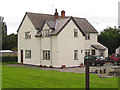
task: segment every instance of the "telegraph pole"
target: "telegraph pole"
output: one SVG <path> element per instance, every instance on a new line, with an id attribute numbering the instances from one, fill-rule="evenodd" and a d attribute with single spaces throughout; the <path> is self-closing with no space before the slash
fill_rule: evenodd
<path id="1" fill-rule="evenodd" d="M 86 87 L 86 90 L 89 90 L 89 61 L 86 62 L 86 68 L 85 66 L 86 72 L 85 70 L 86 78 L 85 76 L 86 81 L 86 85 L 85 83 Z"/>

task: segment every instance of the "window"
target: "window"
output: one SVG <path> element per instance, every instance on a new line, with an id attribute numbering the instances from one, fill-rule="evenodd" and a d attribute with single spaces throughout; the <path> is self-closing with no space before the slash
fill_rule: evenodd
<path id="1" fill-rule="evenodd" d="M 31 39 L 31 32 L 25 32 L 25 39 Z"/>
<path id="2" fill-rule="evenodd" d="M 120 25 L 118 28 L 120 29 Z"/>
<path id="3" fill-rule="evenodd" d="M 31 50 L 25 50 L 25 58 L 31 58 Z"/>
<path id="4" fill-rule="evenodd" d="M 47 29 L 45 29 L 45 37 L 49 37 L 49 30 Z"/>
<path id="5" fill-rule="evenodd" d="M 99 53 L 100 56 L 104 56 L 104 51 L 102 50 L 100 50 Z"/>
<path id="6" fill-rule="evenodd" d="M 90 34 L 88 32 L 85 36 L 85 40 L 90 40 Z"/>
<path id="7" fill-rule="evenodd" d="M 48 50 L 43 50 L 43 60 L 50 60 L 50 51 Z"/>
<path id="8" fill-rule="evenodd" d="M 76 29 L 74 29 L 74 37 L 78 37 L 78 30 Z"/>
<path id="9" fill-rule="evenodd" d="M 90 55 L 90 50 L 85 50 L 85 56 L 86 56 Z"/>
<path id="10" fill-rule="evenodd" d="M 95 50 L 93 48 L 92 53 L 92 55 L 95 55 Z"/>
<path id="11" fill-rule="evenodd" d="M 42 32 L 42 37 L 49 37 L 49 29 L 44 29 Z"/>
<path id="12" fill-rule="evenodd" d="M 74 60 L 78 60 L 78 50 L 74 50 Z"/>

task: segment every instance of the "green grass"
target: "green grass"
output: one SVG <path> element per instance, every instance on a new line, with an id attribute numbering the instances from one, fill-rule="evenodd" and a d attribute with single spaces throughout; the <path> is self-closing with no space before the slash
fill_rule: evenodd
<path id="1" fill-rule="evenodd" d="M 16 62 L 2 62 L 2 65 L 14 64 L 19 64 Z"/>
<path id="2" fill-rule="evenodd" d="M 20 67 L 16 67 L 4 66 L 3 64 L 2 70 L 3 68 L 2 77 L 2 82 L 3 88 L 85 88 L 85 74 L 75 73 L 70 73 L 54 71 L 46 71 L 38 69 L 33 69 Z M 118 88 L 118 79 L 117 77 L 109 78 L 100 78 L 94 74 L 90 74 L 90 88 Z"/>

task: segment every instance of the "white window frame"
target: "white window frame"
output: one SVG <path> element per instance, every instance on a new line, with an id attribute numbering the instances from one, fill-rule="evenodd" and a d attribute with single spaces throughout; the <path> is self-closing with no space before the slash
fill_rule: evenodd
<path id="1" fill-rule="evenodd" d="M 74 60 L 78 60 L 78 50 L 74 50 Z"/>
<path id="2" fill-rule="evenodd" d="M 50 50 L 43 50 L 43 60 L 50 60 Z"/>
<path id="3" fill-rule="evenodd" d="M 31 39 L 31 31 L 27 31 L 29 32 L 25 32 L 25 39 Z"/>
<path id="4" fill-rule="evenodd" d="M 90 49 L 86 49 L 85 52 L 85 56 L 91 55 L 90 54 Z"/>
<path id="5" fill-rule="evenodd" d="M 99 53 L 100 56 L 104 56 L 104 51 L 102 50 L 100 50 Z"/>
<path id="6" fill-rule="evenodd" d="M 85 40 L 90 40 L 90 33 L 86 33 L 85 38 Z"/>
<path id="7" fill-rule="evenodd" d="M 77 38 L 78 38 L 78 29 L 74 29 L 74 37 Z"/>
<path id="8" fill-rule="evenodd" d="M 50 36 L 49 29 L 43 29 L 42 32 L 42 37 L 49 37 Z"/>
<path id="9" fill-rule="evenodd" d="M 25 50 L 25 58 L 31 58 L 31 50 Z"/>

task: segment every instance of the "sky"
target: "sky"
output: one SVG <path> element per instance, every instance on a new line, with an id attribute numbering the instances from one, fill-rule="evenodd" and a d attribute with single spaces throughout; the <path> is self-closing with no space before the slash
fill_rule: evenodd
<path id="1" fill-rule="evenodd" d="M 0 16 L 3 16 L 4 18 L 4 22 L 6 22 L 7 26 L 8 34 L 15 33 L 17 33 L 17 30 L 25 14 L 25 12 L 31 12 L 38 13 L 51 14 L 53 15 L 55 11 L 56 7 L 60 16 L 62 10 L 66 10 L 65 11 L 66 16 L 71 16 L 75 17 L 86 18 L 93 26 L 99 32 L 108 27 L 112 27 L 117 26 L 118 28 L 118 4 L 119 0 L 1 0 L 0 11 Z"/>

